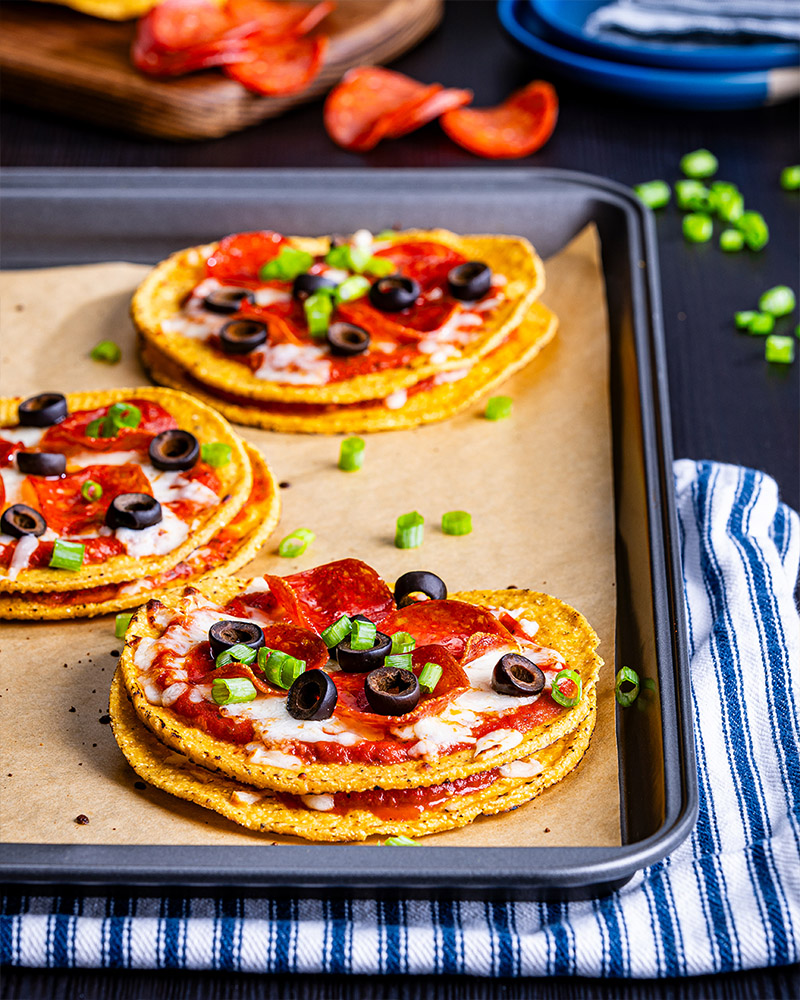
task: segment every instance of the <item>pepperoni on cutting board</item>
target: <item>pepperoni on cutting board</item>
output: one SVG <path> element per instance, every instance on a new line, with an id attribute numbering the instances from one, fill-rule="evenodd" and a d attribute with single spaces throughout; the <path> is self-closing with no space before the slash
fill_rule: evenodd
<path id="1" fill-rule="evenodd" d="M 328 45 L 328 39 L 322 35 L 312 38 L 297 38 L 282 42 L 264 43 L 255 35 L 246 45 L 247 61 L 230 63 L 224 67 L 225 74 L 251 91 L 266 96 L 276 96 L 294 94 L 306 88 L 317 76 L 321 70 Z"/>
<path id="2" fill-rule="evenodd" d="M 275 0 L 228 0 L 226 11 L 229 20 L 238 25 L 257 24 L 258 33 L 262 40 L 275 40 L 281 38 L 298 37 L 308 33 L 328 15 L 337 5 L 329 0 L 324 0 L 318 3 L 287 2 L 275 2 Z"/>
<path id="3" fill-rule="evenodd" d="M 493 108 L 480 109 L 464 108 L 447 112 L 440 119 L 443 129 L 453 141 L 477 155 L 489 158 L 518 158 L 532 154 L 548 140 L 554 130 L 558 114 L 558 99 L 554 88 L 545 81 L 534 81 L 508 98 L 503 104 Z"/>
<path id="4" fill-rule="evenodd" d="M 223 10 L 206 0 L 165 0 L 142 18 L 139 26 L 150 32 L 154 46 L 167 51 L 178 51 L 187 49 L 213 41 L 222 35 L 229 26 L 229 20 Z"/>

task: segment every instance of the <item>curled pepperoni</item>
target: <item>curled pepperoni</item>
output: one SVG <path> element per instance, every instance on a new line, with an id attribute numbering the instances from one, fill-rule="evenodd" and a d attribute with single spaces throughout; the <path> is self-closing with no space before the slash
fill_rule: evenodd
<path id="1" fill-rule="evenodd" d="M 516 645 L 515 641 L 506 628 L 491 613 L 473 605 L 450 599 L 418 602 L 397 610 L 381 621 L 380 630 L 390 635 L 398 631 L 407 631 L 417 640 L 418 645 L 435 644 L 443 646 L 457 659 L 461 660 L 465 654 L 470 637 L 477 633 L 483 633 L 504 640 L 497 645 Z"/>
<path id="2" fill-rule="evenodd" d="M 86 428 L 93 420 L 106 417 L 109 407 L 102 407 L 91 410 L 81 410 L 70 413 L 64 421 L 48 428 L 41 440 L 38 451 L 59 451 L 68 455 L 78 451 L 93 451 L 98 452 L 146 449 L 154 436 L 165 430 L 176 428 L 178 423 L 169 412 L 157 403 L 147 400 L 133 398 L 123 401 L 135 405 L 141 413 L 141 419 L 137 427 L 121 427 L 115 436 L 106 438 L 90 438 L 86 436 Z"/>
<path id="3" fill-rule="evenodd" d="M 59 533 L 68 534 L 78 534 L 90 528 L 101 526 L 104 522 L 106 511 L 113 498 L 121 493 L 141 493 L 152 495 L 151 485 L 139 466 L 132 463 L 118 465 L 92 465 L 70 474 L 57 478 L 29 477 L 28 482 L 36 495 L 38 507 L 50 528 Z M 89 480 L 99 484 L 102 489 L 100 500 L 88 501 L 81 495 L 81 487 Z"/>
<path id="4" fill-rule="evenodd" d="M 329 659 L 328 651 L 326 645 L 313 631 L 291 624 L 280 623 L 263 627 L 266 648 L 282 651 L 298 659 L 305 661 L 307 670 L 317 669 L 323 667 Z"/>
<path id="5" fill-rule="evenodd" d="M 458 252 L 443 244 L 431 241 L 420 240 L 415 242 L 397 243 L 377 251 L 376 255 L 390 260 L 400 273 L 417 281 L 424 292 L 434 287 L 445 287 L 447 283 L 447 275 L 451 269 L 466 262 L 466 258 Z"/>
<path id="6" fill-rule="evenodd" d="M 153 9 L 139 22 L 139 27 L 149 31 L 155 46 L 166 51 L 176 51 L 188 49 L 215 40 L 224 33 L 229 26 L 229 21 L 225 13 L 218 7 L 206 0 L 166 0 Z"/>
<path id="7" fill-rule="evenodd" d="M 441 125 L 450 138 L 464 148 L 480 156 L 496 159 L 525 157 L 538 150 L 550 137 L 555 127 L 558 114 L 558 100 L 554 87 L 543 81 L 535 81 L 508 98 L 501 106 L 484 109 L 461 109 L 449 111 L 441 117 Z"/>
<path id="8" fill-rule="evenodd" d="M 192 6 L 196 8 L 195 16 L 191 21 L 191 27 L 184 26 L 178 2 L 168 2 L 156 8 L 139 21 L 131 50 L 131 59 L 135 67 L 145 74 L 158 77 L 172 77 L 246 58 L 246 50 L 241 37 L 243 33 L 239 28 L 219 35 L 218 11 L 210 4 L 196 3 L 192 1 Z M 206 24 L 205 15 L 197 17 L 197 9 L 202 8 L 203 12 L 212 7 L 211 19 Z M 155 31 L 160 32 L 166 44 L 160 43 Z M 202 41 L 188 42 L 192 38 L 206 38 Z"/>
<path id="9" fill-rule="evenodd" d="M 447 112 L 461 107 L 471 102 L 473 95 L 472 91 L 452 88 L 444 88 L 437 84 L 432 86 L 423 94 L 401 106 L 397 111 L 386 116 L 382 124 L 387 138 L 397 138 L 407 134 L 434 120 Z"/>
<path id="10" fill-rule="evenodd" d="M 401 313 L 392 314 L 394 319 L 372 306 L 367 298 L 341 304 L 338 308 L 337 316 L 367 330 L 376 338 L 393 340 L 401 344 L 421 341 L 442 327 L 460 308 L 457 304 L 440 300 L 435 302 L 417 304 Z"/>
<path id="11" fill-rule="evenodd" d="M 308 618 L 317 630 L 321 631 L 344 614 L 351 615 L 360 613 L 375 621 L 384 617 L 394 605 L 393 597 L 387 585 L 370 566 L 358 559 L 346 558 L 283 578 L 286 585 L 290 586 Z M 273 578 L 267 577 L 271 584 Z"/>
<path id="12" fill-rule="evenodd" d="M 273 40 L 306 35 L 335 8 L 336 4 L 328 0 L 317 3 L 287 2 L 274 2 L 274 0 L 228 0 L 226 11 L 229 21 L 238 24 L 256 24 L 258 31 L 258 37 L 263 40 Z"/>
<path id="13" fill-rule="evenodd" d="M 258 283 L 258 274 L 262 265 L 279 254 L 285 239 L 281 234 L 271 231 L 260 231 L 233 234 L 224 238 L 206 262 L 207 274 L 225 284 L 246 285 L 250 283 Z"/>
<path id="14" fill-rule="evenodd" d="M 264 42 L 255 36 L 248 41 L 246 48 L 247 61 L 229 63 L 224 68 L 225 74 L 252 92 L 267 96 L 276 96 L 293 94 L 303 90 L 317 77 L 322 68 L 329 40 L 322 36 L 311 38 L 297 38 L 282 42 Z"/>

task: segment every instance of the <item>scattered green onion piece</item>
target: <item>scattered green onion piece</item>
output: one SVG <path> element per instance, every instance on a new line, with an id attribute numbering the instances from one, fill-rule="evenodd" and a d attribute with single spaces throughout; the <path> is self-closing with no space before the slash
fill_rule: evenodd
<path id="1" fill-rule="evenodd" d="M 323 339 L 327 333 L 330 320 L 333 310 L 333 304 L 330 293 L 321 290 L 309 296 L 305 301 L 303 305 L 309 332 L 312 337 Z"/>
<path id="2" fill-rule="evenodd" d="M 76 571 L 81 568 L 84 558 L 85 544 L 56 539 L 48 567 L 52 568 Z"/>
<path id="3" fill-rule="evenodd" d="M 257 692 L 255 687 L 249 679 L 237 677 L 228 679 L 218 678 L 213 680 L 211 695 L 217 705 L 244 703 L 254 700 Z"/>
<path id="4" fill-rule="evenodd" d="M 671 192 L 669 185 L 662 180 L 654 180 L 635 185 L 633 189 L 638 198 L 646 205 L 652 209 L 657 209 L 665 206 L 670 202 Z"/>
<path id="5" fill-rule="evenodd" d="M 748 331 L 751 335 L 762 336 L 768 335 L 773 331 L 775 324 L 775 319 L 771 314 L 756 312 L 750 321 L 748 327 Z"/>
<path id="6" fill-rule="evenodd" d="M 791 364 L 794 359 L 794 341 L 790 336 L 776 335 L 771 335 L 766 338 L 765 357 L 768 362 L 783 364 Z"/>
<path id="7" fill-rule="evenodd" d="M 234 661 L 246 664 L 250 664 L 257 659 L 257 650 L 243 644 L 239 643 L 222 652 L 216 657 L 215 664 L 215 668 L 220 668 Z"/>
<path id="8" fill-rule="evenodd" d="M 292 558 L 303 554 L 307 549 L 310 542 L 314 540 L 315 536 L 310 530 L 301 528 L 296 530 L 285 537 L 280 543 L 278 549 L 279 556 L 283 557 Z"/>
<path id="9" fill-rule="evenodd" d="M 292 281 L 301 274 L 306 273 L 313 264 L 313 258 L 309 253 L 289 247 L 283 247 L 277 257 L 273 258 L 262 266 L 259 271 L 259 279 L 264 280 L 276 280 Z"/>
<path id="10" fill-rule="evenodd" d="M 367 295 L 370 289 L 371 285 L 368 279 L 358 274 L 349 277 L 336 287 L 334 294 L 334 300 L 336 305 L 357 299 Z"/>
<path id="11" fill-rule="evenodd" d="M 415 511 L 397 517 L 396 527 L 395 546 L 402 549 L 416 548 L 422 545 L 424 534 L 424 517 Z"/>
<path id="12" fill-rule="evenodd" d="M 232 449 L 231 445 L 221 442 L 208 442 L 201 445 L 201 460 L 212 467 L 217 468 L 223 467 L 230 463 L 232 455 Z"/>
<path id="13" fill-rule="evenodd" d="M 710 209 L 715 212 L 722 221 L 735 222 L 744 215 L 744 199 L 740 192 L 732 186 L 725 186 L 715 191 L 712 186 L 709 199 Z"/>
<path id="14" fill-rule="evenodd" d="M 794 310 L 796 303 L 795 295 L 792 289 L 787 286 L 776 286 L 762 293 L 759 299 L 759 309 L 776 317 L 788 315 Z"/>
<path id="15" fill-rule="evenodd" d="M 91 438 L 95 439 L 100 437 L 103 423 L 103 418 L 98 418 L 91 421 L 87 426 L 85 430 L 85 436 Z"/>
<path id="16" fill-rule="evenodd" d="M 410 652 L 387 655 L 384 661 L 384 666 L 398 669 L 411 670 L 412 662 L 412 656 Z"/>
<path id="17" fill-rule="evenodd" d="M 719 238 L 719 245 L 722 250 L 728 252 L 736 252 L 741 250 L 744 246 L 744 236 L 739 230 L 733 229 L 727 229 L 722 231 Z"/>
<path id="18" fill-rule="evenodd" d="M 108 340 L 102 340 L 90 351 L 90 357 L 92 360 L 109 364 L 117 364 L 121 359 L 122 353 L 120 348 L 115 342 Z"/>
<path id="19" fill-rule="evenodd" d="M 697 243 L 701 243 L 709 241 L 713 233 L 713 222 L 710 216 L 704 213 L 690 213 L 683 217 L 682 228 L 684 237 L 687 242 Z"/>
<path id="20" fill-rule="evenodd" d="M 628 707 L 635 701 L 639 693 L 640 684 L 638 674 L 629 667 L 622 667 L 618 672 L 616 676 L 615 691 L 615 696 L 618 703 L 623 708 Z"/>
<path id="21" fill-rule="evenodd" d="M 396 269 L 395 264 L 388 258 L 373 256 L 367 261 L 364 272 L 376 277 L 384 277 L 393 273 Z"/>
<path id="22" fill-rule="evenodd" d="M 416 647 L 416 639 L 407 632 L 400 631 L 391 636 L 392 639 L 391 654 L 407 653 L 411 651 Z"/>
<path id="23" fill-rule="evenodd" d="M 119 639 L 124 639 L 127 629 L 134 614 L 134 612 L 121 612 L 116 615 L 115 620 L 115 637 Z"/>
<path id="24" fill-rule="evenodd" d="M 702 148 L 686 154 L 680 160 L 680 168 L 685 176 L 695 179 L 701 179 L 713 176 L 718 168 L 718 160 L 711 152 Z"/>
<path id="25" fill-rule="evenodd" d="M 488 400 L 485 412 L 485 418 L 494 421 L 508 418 L 511 414 L 513 401 L 509 396 L 494 396 Z"/>
<path id="26" fill-rule="evenodd" d="M 685 179 L 676 182 L 674 188 L 678 207 L 683 210 L 704 211 L 709 208 L 709 189 L 698 180 Z"/>
<path id="27" fill-rule="evenodd" d="M 332 267 L 345 269 L 357 273 L 362 273 L 373 256 L 370 248 L 348 245 L 341 245 L 331 249 L 325 257 L 325 262 Z"/>
<path id="28" fill-rule="evenodd" d="M 86 480 L 81 487 L 81 494 L 84 500 L 88 502 L 93 502 L 99 500 L 103 494 L 103 490 L 101 485 L 95 481 L 91 480 Z"/>
<path id="29" fill-rule="evenodd" d="M 362 437 L 353 436 L 344 439 L 341 444 L 338 468 L 344 471 L 357 471 L 362 467 L 364 458 L 365 447 L 365 443 Z"/>
<path id="30" fill-rule="evenodd" d="M 769 229 L 762 215 L 758 212 L 746 211 L 735 223 L 736 227 L 743 232 L 746 244 L 751 249 L 757 251 L 765 247 L 769 239 Z"/>
<path id="31" fill-rule="evenodd" d="M 465 511 L 449 511 L 442 515 L 441 527 L 444 534 L 456 536 L 469 534 L 472 530 L 472 522 L 471 515 Z"/>
<path id="32" fill-rule="evenodd" d="M 350 637 L 350 645 L 353 650 L 370 650 L 375 644 L 377 632 L 377 626 L 373 623 L 357 619 L 352 621 Z"/>
<path id="33" fill-rule="evenodd" d="M 551 696 L 553 700 L 564 707 L 570 708 L 575 706 L 580 702 L 582 694 L 582 683 L 580 675 L 576 671 L 566 668 L 558 672 L 552 683 Z M 575 695 L 569 696 L 563 693 L 558 685 L 564 680 L 570 680 L 576 685 L 577 691 Z"/>
<path id="34" fill-rule="evenodd" d="M 427 662 L 420 673 L 418 680 L 420 687 L 431 694 L 442 677 L 443 669 L 439 664 L 431 662 Z"/>
<path id="35" fill-rule="evenodd" d="M 791 165 L 782 169 L 780 176 L 780 184 L 783 189 L 789 191 L 794 191 L 800 189 L 800 165 Z"/>
<path id="36" fill-rule="evenodd" d="M 297 678 L 305 671 L 306 661 L 294 657 L 284 652 L 272 649 L 262 668 L 268 680 L 276 686 L 288 690 Z M 261 658 L 258 663 L 261 664 Z"/>
<path id="37" fill-rule="evenodd" d="M 400 836 L 394 836 L 389 838 L 384 842 L 384 846 L 396 846 L 400 847 L 405 846 L 423 846 L 411 838 L 402 835 Z"/>
<path id="38" fill-rule="evenodd" d="M 346 615 L 342 615 L 337 621 L 322 631 L 321 638 L 329 649 L 333 648 L 346 638 L 351 633 L 352 625 L 352 620 Z"/>
<path id="39" fill-rule="evenodd" d="M 757 311 L 752 310 L 737 311 L 734 316 L 735 324 L 738 329 L 748 329 L 751 321 L 757 315 Z"/>

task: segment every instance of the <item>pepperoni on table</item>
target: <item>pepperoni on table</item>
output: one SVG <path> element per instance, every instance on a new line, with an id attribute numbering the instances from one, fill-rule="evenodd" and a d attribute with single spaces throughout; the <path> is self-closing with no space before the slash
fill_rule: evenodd
<path id="1" fill-rule="evenodd" d="M 505 627 L 489 612 L 473 605 L 458 601 L 446 599 L 418 602 L 397 610 L 380 622 L 381 631 L 392 634 L 398 631 L 407 631 L 416 639 L 418 645 L 435 644 L 443 646 L 459 660 L 465 654 L 469 638 L 478 632 L 497 637 L 497 645 L 516 646 L 516 642 Z"/>
<path id="2" fill-rule="evenodd" d="M 70 414 L 60 423 L 49 427 L 42 437 L 38 450 L 45 451 L 60 451 L 68 455 L 73 452 L 86 451 L 102 452 L 147 449 L 152 438 L 163 431 L 177 427 L 177 422 L 171 414 L 156 402 L 134 398 L 123 401 L 137 406 L 141 414 L 141 419 L 137 427 L 121 427 L 115 436 L 107 438 L 89 438 L 84 431 L 93 420 L 105 418 L 109 407 L 76 411 Z"/>
<path id="3" fill-rule="evenodd" d="M 305 35 L 324 19 L 337 5 L 329 0 L 324 0 L 318 3 L 287 2 L 274 2 L 274 0 L 228 0 L 226 11 L 229 22 L 237 24 L 257 24 L 259 37 L 264 40 L 272 40 Z"/>
<path id="4" fill-rule="evenodd" d="M 555 89 L 547 82 L 535 81 L 506 99 L 503 104 L 493 108 L 481 109 L 464 108 L 447 112 L 440 119 L 443 129 L 453 141 L 477 155 L 489 158 L 517 158 L 530 155 L 544 145 L 554 130 L 558 114 L 558 101 Z"/>
<path id="5" fill-rule="evenodd" d="M 50 528 L 61 534 L 73 535 L 103 525 L 108 506 L 116 496 L 122 493 L 141 493 L 152 495 L 152 489 L 140 466 L 131 463 L 120 465 L 92 465 L 56 479 L 31 477 L 28 481 L 36 495 L 38 508 Z M 90 480 L 100 485 L 102 492 L 99 500 L 86 500 L 80 491 L 83 484 Z"/>
<path id="6" fill-rule="evenodd" d="M 375 256 L 386 258 L 393 262 L 398 272 L 417 281 L 423 292 L 437 286 L 446 288 L 448 272 L 455 267 L 466 262 L 466 257 L 442 243 L 421 240 L 416 242 L 402 243 L 395 243 L 376 252 Z"/>
<path id="7" fill-rule="evenodd" d="M 330 137 L 343 148 L 361 152 L 374 148 L 384 135 L 381 119 L 388 114 L 394 113 L 409 100 L 416 99 L 428 91 L 428 87 L 402 74 L 378 67 L 357 67 L 348 71 L 337 86 L 329 94 L 324 105 L 324 123 Z"/>
<path id="8" fill-rule="evenodd" d="M 213 254 L 206 262 L 206 273 L 224 284 L 247 285 L 251 283 L 259 284 L 258 274 L 262 265 L 279 254 L 285 239 L 281 234 L 271 231 L 259 231 L 233 234 L 222 239 Z"/>
<path id="9" fill-rule="evenodd" d="M 401 106 L 397 111 L 386 116 L 383 122 L 384 133 L 386 138 L 399 138 L 425 125 L 449 111 L 454 110 L 470 103 L 473 97 L 473 92 L 465 89 L 444 88 L 437 84 L 429 88 L 427 92 Z"/>
<path id="10" fill-rule="evenodd" d="M 264 43 L 256 36 L 248 41 L 246 48 L 247 61 L 228 63 L 224 68 L 225 74 L 252 92 L 267 96 L 276 96 L 294 94 L 306 88 L 318 75 L 321 70 L 328 45 L 328 39 L 322 35 L 312 38 L 298 38 L 283 42 Z"/>

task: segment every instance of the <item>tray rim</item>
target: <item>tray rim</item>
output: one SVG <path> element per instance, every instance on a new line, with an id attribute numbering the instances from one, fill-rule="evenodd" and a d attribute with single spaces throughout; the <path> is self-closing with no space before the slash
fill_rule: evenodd
<path id="1" fill-rule="evenodd" d="M 0 201 L 22 197 L 57 198 L 66 191 L 90 199 L 111 193 L 121 197 L 185 192 L 195 195 L 202 185 L 211 188 L 235 176 L 240 191 L 250 182 L 270 187 L 289 174 L 330 184 L 350 178 L 375 189 L 412 173 L 419 184 L 517 184 L 525 188 L 550 184 L 581 187 L 622 211 L 629 231 L 631 296 L 640 402 L 646 439 L 642 455 L 646 471 L 654 604 L 661 595 L 671 627 L 654 636 L 658 665 L 669 661 L 673 667 L 674 702 L 661 682 L 663 742 L 669 721 L 677 722 L 674 751 L 677 757 L 668 768 L 665 754 L 665 809 L 663 822 L 650 836 L 632 843 L 606 847 L 430 847 L 425 853 L 402 847 L 398 860 L 413 859 L 414 879 L 406 885 L 393 880 L 391 889 L 431 891 L 459 886 L 463 891 L 609 891 L 627 882 L 638 870 L 663 858 L 686 838 L 697 820 L 698 802 L 686 632 L 676 510 L 672 485 L 672 447 L 656 234 L 653 214 L 623 184 L 582 172 L 548 168 L 318 168 L 216 169 L 10 168 L 5 171 Z M 206 888 L 245 885 L 252 891 L 272 889 L 341 889 L 342 879 L 349 890 L 388 888 L 382 856 L 363 849 L 380 845 L 278 845 L 270 847 L 270 872 L 253 872 L 253 845 L 230 847 L 211 846 L 5 843 L 0 879 L 12 883 L 99 885 L 196 886 Z M 530 873 L 537 859 L 559 858 L 544 871 Z M 218 878 L 210 882 L 208 864 L 216 864 Z M 488 863 L 496 872 L 489 878 L 479 869 Z M 326 871 L 324 877 L 309 877 L 309 868 Z M 220 851 L 225 851 L 225 870 L 219 871 Z M 159 850 L 159 864 L 152 862 L 153 846 Z M 649 360 L 649 366 L 640 362 L 640 350 Z"/>

